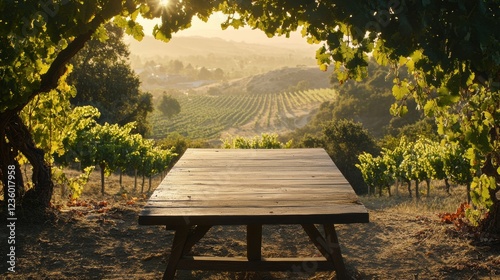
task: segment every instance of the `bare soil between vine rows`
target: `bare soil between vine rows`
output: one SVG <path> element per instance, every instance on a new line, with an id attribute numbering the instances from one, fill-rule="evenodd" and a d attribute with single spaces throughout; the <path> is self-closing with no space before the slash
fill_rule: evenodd
<path id="1" fill-rule="evenodd" d="M 174 233 L 159 226 L 140 226 L 137 222 L 139 213 L 148 197 L 131 193 L 124 195 L 120 194 L 116 176 L 108 179 L 107 196 L 101 197 L 98 185 L 89 186 L 79 201 L 68 205 L 68 200 L 59 198 L 54 199 L 56 218 L 45 222 L 38 222 L 18 220 L 16 224 L 16 262 L 15 273 L 7 272 L 7 262 L 1 261 L 1 279 L 160 279 L 168 261 Z M 447 196 L 439 188 L 434 190 L 430 198 L 424 198 L 418 203 L 404 196 L 389 198 L 361 197 L 363 202 L 370 211 L 370 224 L 337 225 L 337 229 L 344 259 L 351 279 L 500 279 L 500 241 L 492 236 L 471 238 L 465 233 L 456 230 L 455 225 L 441 223 L 438 213 L 445 211 L 453 211 L 463 199 L 463 189 L 455 189 L 453 196 Z M 263 253 L 264 257 L 311 256 L 321 256 L 299 226 L 263 226 Z M 245 256 L 245 227 L 233 226 L 229 227 L 214 227 L 193 249 L 194 253 L 221 256 Z M 335 279 L 335 272 L 314 272 L 314 264 L 305 264 L 310 273 L 284 272 L 240 272 L 178 271 L 176 279 Z M 6 260 L 8 231 L 3 229 L 0 236 L 2 260 Z M 126 189 L 132 189 L 132 179 L 128 178 Z M 152 184 L 158 185 L 159 179 Z"/>

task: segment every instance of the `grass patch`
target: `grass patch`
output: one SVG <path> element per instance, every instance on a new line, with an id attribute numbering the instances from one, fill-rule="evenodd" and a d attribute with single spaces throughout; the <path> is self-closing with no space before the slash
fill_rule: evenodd
<path id="1" fill-rule="evenodd" d="M 401 213 L 431 213 L 454 212 L 460 204 L 467 201 L 466 192 L 465 187 L 460 186 L 453 189 L 452 194 L 450 195 L 443 191 L 439 190 L 435 191 L 428 197 L 423 194 L 418 201 L 414 196 L 411 198 L 406 194 L 399 194 L 399 196 L 394 195 L 390 197 L 386 196 L 379 197 L 377 196 L 360 196 L 360 199 L 367 208 L 371 210 L 389 210 Z"/>

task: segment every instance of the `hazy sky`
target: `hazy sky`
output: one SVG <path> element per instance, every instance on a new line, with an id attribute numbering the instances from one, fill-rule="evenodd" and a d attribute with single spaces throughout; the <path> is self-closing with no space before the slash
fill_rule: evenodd
<path id="1" fill-rule="evenodd" d="M 302 38 L 300 32 L 295 32 L 289 39 L 283 36 L 279 37 L 268 38 L 263 31 L 257 30 L 253 30 L 249 27 L 245 27 L 235 30 L 234 28 L 230 27 L 225 30 L 221 29 L 220 24 L 225 21 L 225 17 L 222 13 L 217 13 L 212 15 L 207 23 L 206 23 L 195 17 L 190 28 L 179 32 L 173 35 L 173 40 L 177 36 L 191 36 L 214 37 L 235 41 L 243 41 L 249 43 L 253 43 L 270 45 L 274 45 L 309 48 L 312 50 L 318 49 L 319 45 L 311 45 L 307 43 L 305 38 Z M 156 22 L 147 20 L 140 20 L 145 29 L 145 35 L 152 35 L 152 30 Z"/>

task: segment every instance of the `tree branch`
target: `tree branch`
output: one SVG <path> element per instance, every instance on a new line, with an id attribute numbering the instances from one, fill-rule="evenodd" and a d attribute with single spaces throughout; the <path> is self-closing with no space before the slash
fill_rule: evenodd
<path id="1" fill-rule="evenodd" d="M 100 13 L 96 15 L 92 21 L 88 25 L 88 31 L 79 35 L 71 42 L 68 45 L 65 49 L 60 52 L 52 63 L 48 71 L 41 76 L 41 81 L 40 88 L 32 93 L 29 98 L 25 103 L 19 105 L 15 110 L 17 112 L 21 111 L 34 97 L 41 93 L 47 92 L 57 87 L 60 78 L 66 71 L 66 66 L 74 55 L 84 47 L 86 42 L 89 41 L 99 26 L 114 16 L 120 13 L 122 9 L 121 0 L 115 0 L 109 2 Z"/>

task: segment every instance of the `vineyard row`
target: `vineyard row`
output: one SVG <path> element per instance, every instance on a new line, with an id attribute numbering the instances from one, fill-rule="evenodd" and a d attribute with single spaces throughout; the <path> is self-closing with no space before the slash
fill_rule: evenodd
<path id="1" fill-rule="evenodd" d="M 294 130 L 297 126 L 295 120 L 309 114 L 313 109 L 318 107 L 322 102 L 334 100 L 336 94 L 333 89 L 316 89 L 307 91 L 259 94 L 223 95 L 219 96 L 200 94 L 176 96 L 181 106 L 181 113 L 171 119 L 166 118 L 158 112 L 154 113 L 151 119 L 154 138 L 164 138 L 168 133 L 176 132 L 194 139 L 211 139 L 220 137 L 221 132 L 233 127 L 238 128 L 249 124 L 264 130 L 271 131 L 278 129 Z"/>

